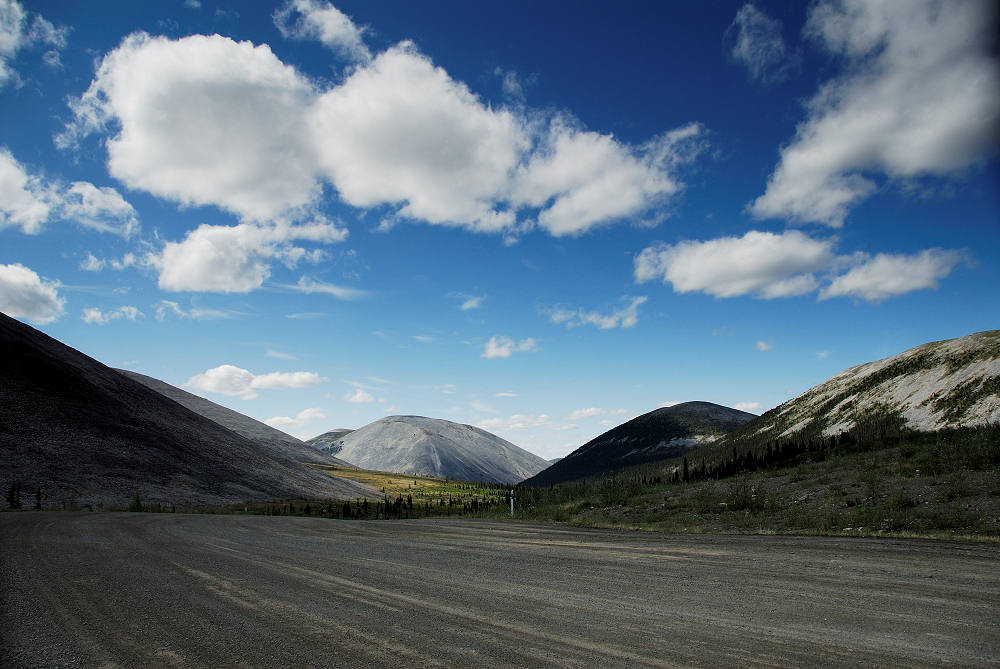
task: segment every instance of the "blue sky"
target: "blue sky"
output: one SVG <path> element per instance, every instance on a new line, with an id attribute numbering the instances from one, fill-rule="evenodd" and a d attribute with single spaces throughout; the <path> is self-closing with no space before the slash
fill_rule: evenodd
<path id="1" fill-rule="evenodd" d="M 335 427 L 358 427 L 387 414 L 419 414 L 478 425 L 546 458 L 561 456 L 614 425 L 664 404 L 703 399 L 760 413 L 849 367 L 931 341 L 999 327 L 1000 237 L 997 149 L 1000 87 L 989 2 L 728 2 L 703 3 L 355 2 L 218 3 L 212 2 L 77 3 L 0 1 L 0 309 L 108 364 L 150 374 L 305 438 Z"/>

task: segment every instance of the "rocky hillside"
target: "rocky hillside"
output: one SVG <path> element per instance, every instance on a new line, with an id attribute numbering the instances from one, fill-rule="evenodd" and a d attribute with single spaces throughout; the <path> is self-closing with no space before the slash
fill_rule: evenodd
<path id="1" fill-rule="evenodd" d="M 322 453 L 333 456 L 340 452 L 341 446 L 339 442 L 342 438 L 354 430 L 343 428 L 338 428 L 324 433 L 309 439 L 304 442 L 306 444 Z"/>
<path id="2" fill-rule="evenodd" d="M 56 507 L 124 506 L 138 492 L 144 499 L 182 506 L 229 503 L 252 499 L 377 496 L 374 490 L 354 482 L 329 476 L 204 417 L 134 380 L 10 317 L 0 314 L 0 349 L 3 353 L 0 369 L 0 485 L 6 490 L 15 477 L 23 491 L 43 490 Z"/>
<path id="3" fill-rule="evenodd" d="M 298 439 L 266 424 L 152 377 L 127 370 L 119 369 L 117 371 L 135 380 L 195 412 L 241 435 L 302 462 L 351 466 L 344 462 L 320 452 Z"/>
<path id="4" fill-rule="evenodd" d="M 757 417 L 753 414 L 707 402 L 687 402 L 646 413 L 612 429 L 590 441 L 527 481 L 528 485 L 548 485 L 602 474 L 633 465 L 675 457 L 698 445 L 709 443 Z"/>
<path id="5" fill-rule="evenodd" d="M 888 358 L 852 367 L 772 410 L 747 427 L 756 438 L 775 439 L 803 436 L 834 436 L 872 419 L 897 421 L 901 427 L 922 431 L 933 431 L 948 427 L 975 426 L 1000 422 L 1000 330 L 992 330 L 954 339 L 925 344 Z"/>
<path id="6" fill-rule="evenodd" d="M 335 443 L 339 446 L 338 457 L 361 468 L 395 472 L 447 477 L 473 481 L 516 483 L 537 473 L 549 465 L 545 460 L 479 428 L 443 420 L 414 416 L 389 416 L 369 424 L 346 435 Z"/>

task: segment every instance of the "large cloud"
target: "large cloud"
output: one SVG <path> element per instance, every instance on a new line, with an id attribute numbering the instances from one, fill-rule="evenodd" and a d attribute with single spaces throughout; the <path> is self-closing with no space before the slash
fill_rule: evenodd
<path id="1" fill-rule="evenodd" d="M 851 208 L 879 188 L 874 176 L 880 173 L 897 180 L 927 175 L 945 175 L 963 169 L 995 149 L 1000 113 L 1000 74 L 991 46 L 996 26 L 993 3 L 978 0 L 889 2 L 846 0 L 821 2 L 811 9 L 805 32 L 847 65 L 846 73 L 824 84 L 807 105 L 808 117 L 798 127 L 793 141 L 781 151 L 780 161 L 769 180 L 765 193 L 754 201 L 749 209 L 758 218 L 782 217 L 794 221 L 841 225 Z"/>
<path id="2" fill-rule="evenodd" d="M 324 170 L 346 201 L 360 207 L 402 203 L 400 215 L 436 223 L 462 224 L 479 230 L 496 231 L 512 223 L 512 215 L 493 208 L 508 186 L 509 176 L 529 142 L 524 128 L 510 111 L 488 109 L 464 84 L 455 81 L 406 43 L 380 54 L 369 67 L 358 70 L 342 85 L 324 94 L 311 112 L 310 122 Z"/>
<path id="3" fill-rule="evenodd" d="M 725 237 L 707 241 L 685 241 L 674 245 L 660 244 L 645 248 L 635 260 L 635 279 L 640 283 L 656 279 L 671 283 L 676 292 L 703 292 L 719 297 L 730 297 L 749 294 L 764 298 L 784 297 L 804 294 L 816 290 L 817 282 L 814 273 L 829 268 L 833 261 L 832 240 L 814 240 L 799 231 L 794 230 L 779 234 L 751 230 L 741 237 Z"/>
<path id="4" fill-rule="evenodd" d="M 36 272 L 20 264 L 0 265 L 0 310 L 12 317 L 24 318 L 36 324 L 45 324 L 55 321 L 62 315 L 65 301 L 58 293 L 59 282 L 42 279 Z"/>
<path id="5" fill-rule="evenodd" d="M 638 149 L 620 143 L 611 136 L 580 130 L 557 119 L 552 125 L 544 142 L 519 171 L 514 185 L 513 200 L 519 204 L 542 208 L 537 223 L 553 235 L 579 234 L 596 226 L 641 215 L 656 204 L 661 204 L 680 190 L 682 184 L 673 176 L 673 168 L 697 155 L 703 130 L 699 124 L 691 124 L 666 134 Z"/>
<path id="6" fill-rule="evenodd" d="M 939 280 L 947 276 L 964 257 L 963 253 L 953 250 L 929 249 L 913 255 L 878 254 L 854 267 L 844 274 L 835 278 L 820 294 L 820 299 L 842 296 L 859 298 L 871 302 L 879 302 L 890 297 L 918 290 L 937 287 Z"/>
<path id="7" fill-rule="evenodd" d="M 256 375 L 244 369 L 231 365 L 222 365 L 191 377 L 184 385 L 199 390 L 239 397 L 243 399 L 255 399 L 259 389 L 286 389 L 308 387 L 327 380 L 316 373 L 303 371 L 286 373 L 276 372 L 260 375 Z"/>
<path id="8" fill-rule="evenodd" d="M 321 92 L 267 48 L 218 36 L 193 36 L 175 40 L 136 33 L 105 56 L 89 89 L 72 104 L 76 119 L 57 140 L 65 148 L 91 132 L 106 133 L 109 171 L 127 185 L 183 204 L 220 206 L 251 222 L 298 219 L 313 212 L 324 180 L 334 185 L 341 200 L 359 208 L 392 207 L 387 221 L 414 220 L 504 235 L 508 240 L 537 224 L 554 235 L 576 234 L 621 220 L 658 220 L 663 214 L 648 215 L 682 190 L 677 169 L 698 154 L 705 133 L 699 124 L 690 124 L 637 146 L 580 127 L 567 113 L 528 112 L 521 107 L 491 107 L 406 41 L 357 66 L 344 82 Z M 284 6 L 308 23 L 332 6 L 312 0 L 297 0 Z M 299 23 L 281 24 L 299 36 Z"/>
<path id="9" fill-rule="evenodd" d="M 643 250 L 635 259 L 634 276 L 638 284 L 657 279 L 671 283 L 676 293 L 701 292 L 724 298 L 746 295 L 767 299 L 803 295 L 818 291 L 820 300 L 836 297 L 853 297 L 873 302 L 918 290 L 936 287 L 967 255 L 959 250 L 929 249 L 913 255 L 879 253 L 874 258 L 861 252 L 847 257 L 834 254 L 835 239 L 812 239 L 796 229 L 781 234 L 751 231 L 740 237 L 726 237 L 705 241 L 687 241 L 672 245 L 660 243 Z M 764 351 L 771 347 L 767 342 L 757 342 L 757 349 Z"/>
<path id="10" fill-rule="evenodd" d="M 130 187 L 184 204 L 219 206 L 247 219 L 269 220 L 312 202 L 317 194 L 314 162 L 303 125 L 303 114 L 314 94 L 312 86 L 291 67 L 284 65 L 266 45 L 255 46 L 220 36 L 195 35 L 176 40 L 136 33 L 126 37 L 118 48 L 105 56 L 88 91 L 73 105 L 77 121 L 58 139 L 62 146 L 70 145 L 83 133 L 114 128 L 107 142 L 109 172 Z"/>
<path id="11" fill-rule="evenodd" d="M 289 225 L 285 224 L 261 225 L 246 223 L 234 226 L 202 225 L 187 234 L 182 242 L 167 242 L 159 255 L 151 258 L 151 262 L 159 271 L 159 286 L 165 290 L 184 291 L 245 292 L 259 288 L 270 275 L 272 260 L 277 259 L 291 266 L 311 254 L 303 248 L 291 243 L 297 240 L 324 243 L 341 241 L 347 236 L 346 230 L 326 222 L 307 225 Z"/>

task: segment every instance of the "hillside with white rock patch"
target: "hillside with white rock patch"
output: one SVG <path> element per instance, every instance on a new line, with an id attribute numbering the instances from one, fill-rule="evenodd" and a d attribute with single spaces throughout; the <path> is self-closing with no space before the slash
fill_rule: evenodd
<path id="1" fill-rule="evenodd" d="M 752 425 L 757 435 L 778 438 L 808 433 L 835 436 L 876 415 L 898 416 L 906 428 L 922 431 L 934 431 L 950 427 L 987 425 L 1000 422 L 1000 330 L 991 330 L 953 339 L 923 344 L 891 357 L 849 368 L 791 400 L 768 412 Z"/>

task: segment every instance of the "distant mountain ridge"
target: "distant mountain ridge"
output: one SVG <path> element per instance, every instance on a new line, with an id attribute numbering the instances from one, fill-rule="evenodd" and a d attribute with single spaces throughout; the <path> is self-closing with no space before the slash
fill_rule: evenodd
<path id="1" fill-rule="evenodd" d="M 600 435 L 525 482 L 529 485 L 548 485 L 602 474 L 634 465 L 678 456 L 698 445 L 711 442 L 757 417 L 753 414 L 707 402 L 686 402 L 669 407 L 660 408 L 632 419 Z"/>
<path id="2" fill-rule="evenodd" d="M 133 379 L 205 417 L 254 441 L 265 444 L 301 462 L 350 466 L 346 463 L 309 447 L 307 443 L 268 425 L 160 380 L 133 371 L 118 369 L 117 371 Z"/>
<path id="3" fill-rule="evenodd" d="M 0 372 L 0 483 L 5 489 L 15 477 L 24 491 L 43 490 L 55 505 L 77 506 L 126 505 L 137 492 L 146 500 L 185 505 L 223 504 L 252 499 L 277 499 L 293 497 L 350 498 L 378 494 L 371 488 L 312 469 L 277 450 L 247 438 L 208 419 L 157 392 L 13 318 L 0 313 L 0 350 L 4 351 Z"/>
<path id="4" fill-rule="evenodd" d="M 984 425 L 1000 422 L 1000 329 L 976 333 L 963 337 L 920 345 L 888 358 L 851 367 L 766 413 L 740 432 L 741 436 L 775 439 L 805 436 L 835 436 L 876 415 L 895 417 L 908 429 L 930 431 L 951 427 Z"/>
<path id="5" fill-rule="evenodd" d="M 499 437 L 479 428 L 449 421 L 418 416 L 390 416 L 373 422 L 346 435 L 335 443 L 339 446 L 338 457 L 362 468 L 394 472 L 447 477 L 473 481 L 516 483 L 544 469 L 549 464 L 545 460 Z"/>

